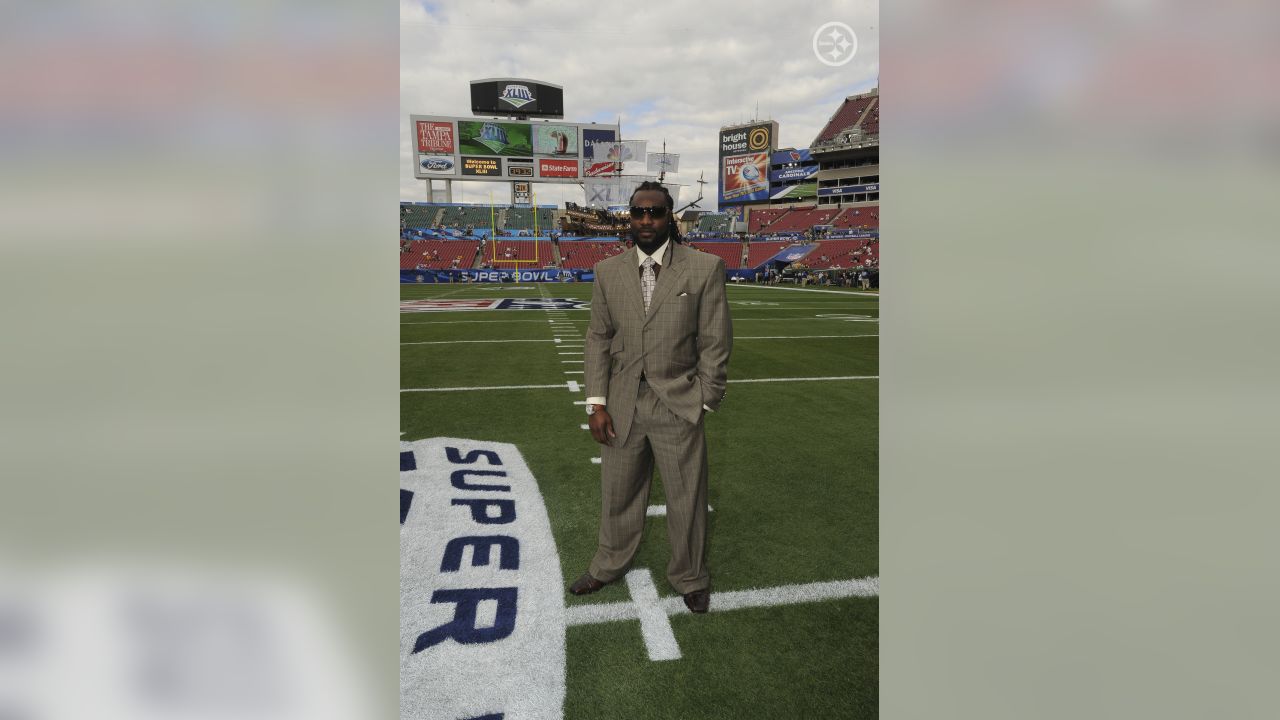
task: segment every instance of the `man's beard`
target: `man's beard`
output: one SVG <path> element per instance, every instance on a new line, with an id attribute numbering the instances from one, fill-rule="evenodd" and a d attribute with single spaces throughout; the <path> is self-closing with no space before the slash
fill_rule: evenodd
<path id="1" fill-rule="evenodd" d="M 668 238 L 671 232 L 670 226 L 665 230 L 660 232 L 655 231 L 653 238 L 647 244 L 639 235 L 639 230 L 633 227 L 630 232 L 631 238 L 634 244 L 647 254 L 651 254 L 659 248 Z"/>

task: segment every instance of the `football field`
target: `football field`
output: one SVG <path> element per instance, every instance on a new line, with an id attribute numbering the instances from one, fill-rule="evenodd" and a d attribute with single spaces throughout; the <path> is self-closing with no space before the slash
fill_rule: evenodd
<path id="1" fill-rule="evenodd" d="M 727 393 L 720 411 L 706 415 L 709 466 L 711 613 L 692 616 L 665 579 L 668 552 L 661 476 L 654 477 L 644 541 L 629 576 L 581 599 L 563 589 L 586 569 L 595 549 L 600 507 L 599 448 L 585 427 L 582 348 L 589 317 L 591 283 L 401 285 L 401 368 L 402 708 L 455 708 L 453 717 L 546 717 L 585 718 L 851 718 L 876 716 L 878 661 L 878 296 L 872 292 L 729 286 L 734 338 Z M 462 518 L 489 533 L 500 532 L 504 501 L 514 517 L 511 544 L 463 555 L 454 543 L 475 542 L 477 532 L 461 529 L 453 537 L 437 518 Z M 511 584 L 510 594 L 481 593 L 469 617 L 437 591 L 444 587 L 486 587 Z M 447 544 L 473 564 L 457 571 L 435 551 Z M 478 478 L 458 482 L 459 468 L 474 461 Z M 500 496 L 510 486 L 513 501 L 483 500 Z"/>

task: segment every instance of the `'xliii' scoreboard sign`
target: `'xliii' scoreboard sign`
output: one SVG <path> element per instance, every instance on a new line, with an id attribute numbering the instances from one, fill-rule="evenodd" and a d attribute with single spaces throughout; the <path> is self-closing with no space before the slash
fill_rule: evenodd
<path id="1" fill-rule="evenodd" d="M 561 86 L 529 79 L 513 78 L 492 78 L 472 81 L 470 85 L 472 111 L 475 115 L 550 118 L 563 118 L 563 90 Z"/>

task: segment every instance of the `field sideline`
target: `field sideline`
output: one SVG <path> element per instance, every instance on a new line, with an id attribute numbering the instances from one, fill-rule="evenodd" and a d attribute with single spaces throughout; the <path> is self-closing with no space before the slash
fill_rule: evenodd
<path id="1" fill-rule="evenodd" d="M 720 411 L 706 417 L 710 463 L 710 567 L 713 582 L 712 613 L 690 616 L 664 578 L 668 553 L 661 479 L 656 477 L 650 500 L 650 522 L 631 576 L 583 599 L 564 594 L 564 718 L 743 718 L 876 717 L 878 646 L 878 293 L 845 289 L 741 286 L 728 289 L 735 336 L 726 397 Z M 541 492 L 564 584 L 580 575 L 594 552 L 599 512 L 599 449 L 585 429 L 582 342 L 589 316 L 590 283 L 524 283 L 512 284 L 401 285 L 401 441 L 407 443 L 440 436 L 514 444 Z M 568 302 L 551 309 L 428 310 L 417 301 L 459 301 L 478 307 L 501 299 Z"/>

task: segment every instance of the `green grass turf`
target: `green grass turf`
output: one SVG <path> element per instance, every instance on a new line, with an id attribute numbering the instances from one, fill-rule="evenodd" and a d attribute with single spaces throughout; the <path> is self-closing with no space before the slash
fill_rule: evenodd
<path id="1" fill-rule="evenodd" d="M 680 642 L 682 657 L 679 661 L 651 662 L 647 658 L 637 623 L 600 624 L 570 628 L 567 649 L 569 667 L 565 708 L 566 719 L 623 718 L 725 720 L 768 718 L 872 718 L 877 716 L 877 599 L 850 598 L 819 603 L 739 610 L 702 616 L 682 615 L 672 617 L 673 630 Z"/>
<path id="2" fill-rule="evenodd" d="M 860 381 L 731 383 L 722 410 L 706 420 L 711 471 L 709 564 L 715 592 L 878 575 L 878 382 Z M 877 600 L 849 599 L 670 618 L 683 659 L 669 662 L 649 661 L 636 620 L 569 627 L 566 717 L 709 718 L 874 717 L 876 704 Z M 451 436 L 514 443 L 540 483 L 567 583 L 580 575 L 594 553 L 599 514 L 599 448 L 584 429 L 583 393 L 561 388 L 401 394 L 403 439 Z M 551 342 L 402 345 L 402 388 L 564 384 L 583 364 L 560 361 L 581 358 Z M 736 337 L 794 335 L 877 335 L 879 323 L 847 321 L 818 315 L 878 316 L 878 297 L 740 287 L 728 290 Z M 735 341 L 729 379 L 878 375 L 878 337 Z M 402 313 L 402 342 L 469 340 L 552 340 L 551 324 L 543 310 Z M 588 282 L 510 285 L 402 285 L 402 299 L 540 297 L 590 299 Z M 664 579 L 668 553 L 664 518 L 651 518 L 634 568 L 649 568 L 661 596 L 676 595 Z M 617 582 L 584 599 L 566 595 L 567 605 L 629 600 L 625 583 Z M 563 314 L 584 333 L 590 312 L 569 310 Z M 664 503 L 660 475 L 652 487 L 650 504 Z"/>

